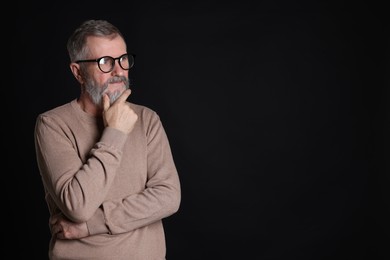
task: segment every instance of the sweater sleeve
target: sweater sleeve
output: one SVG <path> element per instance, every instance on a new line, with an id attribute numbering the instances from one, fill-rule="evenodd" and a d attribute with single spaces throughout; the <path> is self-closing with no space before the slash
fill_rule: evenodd
<path id="1" fill-rule="evenodd" d="M 145 189 L 138 193 L 122 198 L 103 202 L 102 206 L 91 219 L 87 223 L 90 234 L 104 233 L 108 232 L 112 234 L 116 234 L 131 231 L 167 217 L 178 211 L 181 199 L 181 189 L 177 170 L 175 166 L 168 139 L 159 117 L 155 114 L 151 119 L 147 132 L 148 140 L 147 168 L 148 174 L 148 178 Z"/>
<path id="2" fill-rule="evenodd" d="M 107 193 L 110 188 L 121 160 L 122 154 L 122 148 L 127 138 L 126 134 L 112 128 L 105 128 L 99 141 L 94 145 L 89 154 L 87 161 L 83 162 L 77 151 L 77 142 L 72 141 L 73 132 L 67 126 L 60 118 L 50 115 L 40 115 L 37 119 L 35 129 L 35 141 L 37 160 L 38 164 L 44 184 L 48 192 L 62 212 L 71 220 L 75 222 L 85 222 L 93 216 L 98 208 L 105 199 Z"/>

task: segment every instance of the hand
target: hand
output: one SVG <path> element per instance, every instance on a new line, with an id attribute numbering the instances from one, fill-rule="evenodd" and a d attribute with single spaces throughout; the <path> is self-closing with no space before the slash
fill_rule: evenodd
<path id="1" fill-rule="evenodd" d="M 89 233 L 88 228 L 86 222 L 82 223 L 75 223 L 69 220 L 64 216 L 60 213 L 61 214 L 54 215 L 51 217 L 49 222 L 50 228 L 52 235 L 57 237 L 59 239 L 78 239 L 89 236 Z"/>
<path id="2" fill-rule="evenodd" d="M 132 130 L 136 121 L 137 121 L 138 117 L 137 115 L 126 101 L 126 99 L 131 95 L 131 89 L 126 89 L 121 95 L 114 103 L 110 105 L 110 103 L 108 95 L 106 93 L 103 97 L 103 118 L 105 126 L 109 126 L 117 129 L 126 133 L 130 133 Z"/>

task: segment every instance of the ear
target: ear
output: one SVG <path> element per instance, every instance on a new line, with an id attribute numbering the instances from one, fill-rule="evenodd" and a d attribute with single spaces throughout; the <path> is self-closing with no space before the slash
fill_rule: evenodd
<path id="1" fill-rule="evenodd" d="M 70 63 L 70 68 L 72 73 L 76 79 L 80 84 L 83 84 L 83 78 L 81 74 L 80 65 L 76 63 Z"/>

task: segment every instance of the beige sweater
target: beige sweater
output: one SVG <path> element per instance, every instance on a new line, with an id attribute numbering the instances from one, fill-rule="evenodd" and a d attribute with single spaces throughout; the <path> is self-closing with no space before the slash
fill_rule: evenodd
<path id="1" fill-rule="evenodd" d="M 178 211 L 181 199 L 180 182 L 166 134 L 158 115 L 149 108 L 130 103 L 139 118 L 132 132 L 128 135 L 110 127 L 103 128 L 102 118 L 93 117 L 85 113 L 74 100 L 69 103 L 46 112 L 37 117 L 35 132 L 35 140 L 37 161 L 45 190 L 48 207 L 51 214 L 61 212 L 74 222 L 86 222 L 90 233 L 89 237 L 76 240 L 62 240 L 51 237 L 49 252 L 50 259 L 75 259 L 114 260 L 118 259 L 135 260 L 156 260 L 165 259 L 166 247 L 162 219 Z"/>

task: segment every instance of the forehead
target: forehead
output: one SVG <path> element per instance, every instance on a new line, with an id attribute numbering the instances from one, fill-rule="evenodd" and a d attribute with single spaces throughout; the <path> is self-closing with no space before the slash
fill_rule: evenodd
<path id="1" fill-rule="evenodd" d="M 113 37 L 115 38 L 99 37 L 91 36 L 87 38 L 87 42 L 88 48 L 90 52 L 91 58 L 96 58 L 104 56 L 108 56 L 117 57 L 125 53 L 126 53 L 126 44 L 123 39 L 119 36 Z"/>

